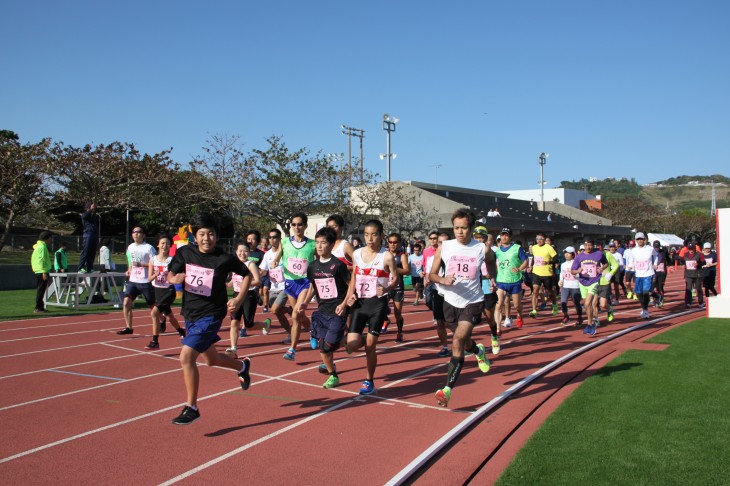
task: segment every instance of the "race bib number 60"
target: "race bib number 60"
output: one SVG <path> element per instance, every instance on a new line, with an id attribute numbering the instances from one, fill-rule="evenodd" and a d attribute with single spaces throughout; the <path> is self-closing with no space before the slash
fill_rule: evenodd
<path id="1" fill-rule="evenodd" d="M 308 260 L 303 258 L 289 258 L 287 262 L 287 268 L 290 273 L 297 275 L 306 275 L 308 266 Z"/>
<path id="2" fill-rule="evenodd" d="M 209 268 L 205 268 L 197 265 L 190 264 L 186 264 L 185 291 L 198 295 L 209 297 L 211 296 L 214 270 Z"/>

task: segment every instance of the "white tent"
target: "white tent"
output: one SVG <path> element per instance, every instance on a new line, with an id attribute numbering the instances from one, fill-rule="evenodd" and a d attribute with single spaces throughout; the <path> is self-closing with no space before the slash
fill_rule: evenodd
<path id="1" fill-rule="evenodd" d="M 648 239 L 650 244 L 653 244 L 654 241 L 658 240 L 663 247 L 674 246 L 683 246 L 685 240 L 673 234 L 666 234 L 648 233 Z"/>

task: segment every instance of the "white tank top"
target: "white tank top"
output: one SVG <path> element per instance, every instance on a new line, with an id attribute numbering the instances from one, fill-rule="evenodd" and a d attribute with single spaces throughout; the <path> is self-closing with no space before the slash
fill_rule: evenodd
<path id="1" fill-rule="evenodd" d="M 446 302 L 457 308 L 463 308 L 470 304 L 481 302 L 484 296 L 481 286 L 481 267 L 485 257 L 485 245 L 473 239 L 464 246 L 456 240 L 448 240 L 443 242 L 441 248 L 441 258 L 446 269 L 445 275 L 453 274 L 456 278 L 455 284 L 449 286 L 443 285 L 439 286 Z"/>
<path id="2" fill-rule="evenodd" d="M 347 257 L 345 253 L 345 240 L 341 240 L 338 246 L 332 250 L 331 254 L 340 260 L 347 266 L 352 266 L 353 264 Z"/>
<path id="3" fill-rule="evenodd" d="M 355 276 L 356 293 L 360 299 L 377 297 L 376 290 L 377 285 L 387 287 L 390 283 L 390 273 L 385 270 L 384 261 L 387 250 L 382 247 L 369 263 L 364 262 L 362 254 L 363 248 L 357 248 L 353 254 L 353 261 Z"/>
<path id="4" fill-rule="evenodd" d="M 168 288 L 172 285 L 167 282 L 168 266 L 172 259 L 169 255 L 164 261 L 159 261 L 156 255 L 155 257 L 152 258 L 153 266 L 156 270 L 160 272 L 158 276 L 152 281 L 152 286 L 159 288 Z"/>

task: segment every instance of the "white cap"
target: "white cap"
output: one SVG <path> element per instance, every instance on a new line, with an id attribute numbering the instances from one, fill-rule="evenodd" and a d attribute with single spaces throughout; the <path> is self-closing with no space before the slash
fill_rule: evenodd
<path id="1" fill-rule="evenodd" d="M 573 246 L 569 246 L 565 248 L 564 252 L 567 253 L 576 253 L 575 248 Z"/>
<path id="2" fill-rule="evenodd" d="M 584 250 L 585 248 L 583 244 L 581 244 L 579 248 L 580 250 Z"/>
<path id="3" fill-rule="evenodd" d="M 707 242 L 705 242 L 703 246 L 703 249 L 712 249 L 712 247 L 711 243 Z"/>
<path id="4" fill-rule="evenodd" d="M 637 232 L 635 235 L 634 239 L 639 239 L 641 238 L 646 239 L 646 237 L 644 233 L 642 232 Z"/>

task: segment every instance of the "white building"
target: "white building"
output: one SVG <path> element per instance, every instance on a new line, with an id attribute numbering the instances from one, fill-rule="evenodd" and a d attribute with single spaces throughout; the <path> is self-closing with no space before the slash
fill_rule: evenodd
<path id="1" fill-rule="evenodd" d="M 569 206 L 580 208 L 580 200 L 594 200 L 598 198 L 583 190 L 560 188 L 554 188 L 552 189 L 544 189 L 544 198 L 545 202 L 556 201 Z M 517 190 L 501 190 L 497 192 L 509 194 L 509 198 L 528 201 L 533 201 L 538 205 L 540 201 L 540 188 L 535 189 Z"/>

